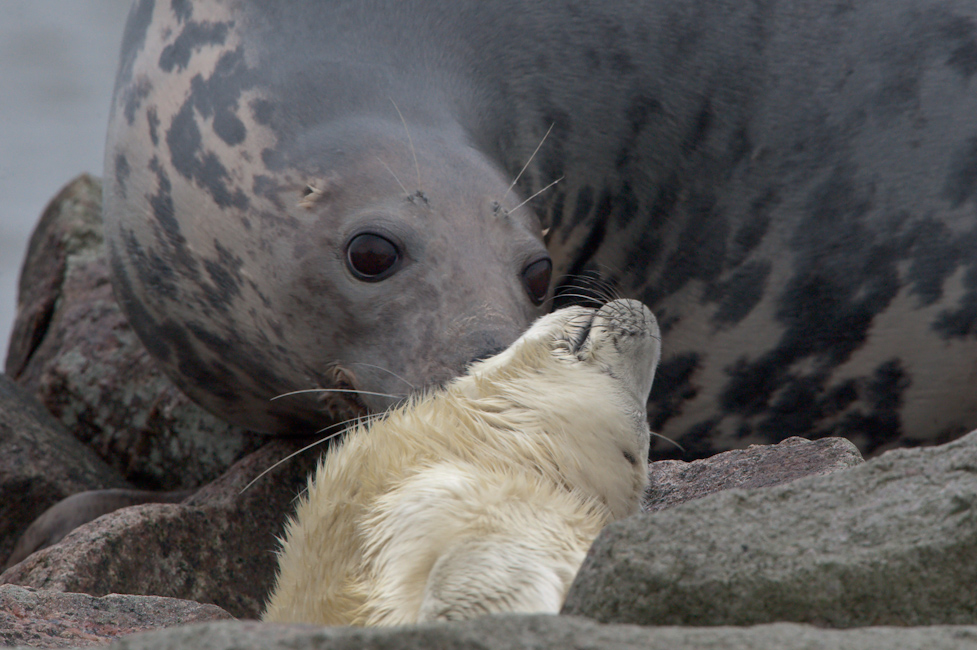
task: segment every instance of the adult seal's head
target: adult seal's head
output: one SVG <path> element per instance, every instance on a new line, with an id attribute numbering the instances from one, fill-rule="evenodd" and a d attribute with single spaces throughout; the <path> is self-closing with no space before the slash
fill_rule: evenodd
<path id="1" fill-rule="evenodd" d="M 136 332 L 175 382 L 196 400 L 223 417 L 258 431 L 293 432 L 320 424 L 329 408 L 380 409 L 411 390 L 458 375 L 471 361 L 491 355 L 511 343 L 544 309 L 552 270 L 538 221 L 511 187 L 512 180 L 469 143 L 464 130 L 447 128 L 417 102 L 427 92 L 423 86 L 378 87 L 375 67 L 365 67 L 362 77 L 304 58 L 228 3 L 137 3 L 126 28 L 106 152 L 105 221 L 116 293 Z M 354 389 L 361 393 L 300 394 L 272 400 L 283 393 L 319 387 Z"/>

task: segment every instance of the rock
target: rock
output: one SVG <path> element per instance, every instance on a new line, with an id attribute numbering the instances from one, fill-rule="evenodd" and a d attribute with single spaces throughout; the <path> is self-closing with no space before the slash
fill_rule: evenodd
<path id="1" fill-rule="evenodd" d="M 0 589 L 0 645 L 7 646 L 18 644 L 39 648 L 87 647 L 105 645 L 115 638 L 124 635 L 172 626 L 223 620 L 232 618 L 228 613 L 215 606 L 169 598 L 113 595 L 97 598 L 82 594 L 38 591 L 11 585 L 2 585 Z"/>
<path id="2" fill-rule="evenodd" d="M 55 544 L 62 540 L 72 530 L 101 516 L 123 507 L 148 503 L 180 503 L 192 494 L 193 490 L 172 492 L 146 491 L 116 488 L 83 491 L 65 498 L 43 512 L 40 517 L 34 520 L 20 538 L 9 556 L 4 570 L 25 559 L 32 553 Z"/>
<path id="3" fill-rule="evenodd" d="M 53 504 L 74 493 L 86 490 L 128 486 L 123 478 L 88 448 L 76 440 L 55 421 L 34 398 L 11 382 L 5 375 L 0 374 L 0 562 L 6 561 L 17 540 L 33 520 Z"/>
<path id="4" fill-rule="evenodd" d="M 790 624 L 769 625 L 752 628 L 646 628 L 624 625 L 602 625 L 583 619 L 560 616 L 509 616 L 489 616 L 475 621 L 402 628 L 321 628 L 310 626 L 265 624 L 254 622 L 221 622 L 176 628 L 134 635 L 117 640 L 109 646 L 112 650 L 249 650 L 360 650 L 407 650 L 431 648 L 485 650 L 556 650 L 594 648 L 605 650 L 835 650 L 919 650 L 972 650 L 977 642 L 977 627 L 875 628 L 841 631 Z"/>
<path id="5" fill-rule="evenodd" d="M 218 420 L 189 401 L 159 371 L 123 317 L 112 293 L 101 222 L 101 183 L 95 178 L 84 174 L 68 184 L 46 208 L 32 236 L 20 280 L 17 312 L 6 362 L 6 374 L 34 394 L 63 425 L 140 488 L 172 490 L 198 486 L 216 478 L 236 460 L 263 444 L 263 438 Z"/>
<path id="6" fill-rule="evenodd" d="M 97 596 L 113 593 L 165 596 L 216 604 L 236 616 L 257 617 L 277 569 L 277 535 L 281 534 L 286 516 L 292 512 L 292 499 L 306 486 L 306 477 L 315 464 L 319 452 L 310 450 L 277 467 L 241 494 L 247 482 L 295 450 L 302 442 L 278 439 L 234 465 L 222 478 L 203 488 L 181 504 L 153 504 L 127 507 L 102 517 L 73 531 L 59 544 L 36 553 L 0 575 L 0 582 L 57 591 L 84 593 Z"/>
<path id="7" fill-rule="evenodd" d="M 977 431 L 953 443 L 934 448 L 892 451 L 858 467 L 760 490 L 729 490 L 664 511 L 635 516 L 607 527 L 596 540 L 570 590 L 564 609 L 565 614 L 588 616 L 599 621 L 651 625 L 754 625 L 777 621 L 793 621 L 840 628 L 870 625 L 900 626 L 977 623 Z"/>
<path id="8" fill-rule="evenodd" d="M 865 461 L 854 444 L 844 438 L 826 438 L 814 441 L 793 437 L 775 445 L 753 445 L 746 449 L 729 451 L 704 459 L 691 462 L 673 461 L 657 461 L 649 464 L 649 486 L 645 493 L 642 509 L 647 512 L 666 509 L 687 501 L 732 488 L 752 488 L 776 486 L 809 476 L 822 475 L 861 464 Z"/>

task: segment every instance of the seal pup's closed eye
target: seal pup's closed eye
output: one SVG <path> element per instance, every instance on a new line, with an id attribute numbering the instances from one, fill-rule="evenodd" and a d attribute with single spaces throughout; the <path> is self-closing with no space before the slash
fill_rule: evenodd
<path id="1" fill-rule="evenodd" d="M 468 618 L 494 612 L 557 612 L 592 540 L 605 524 L 637 512 L 647 480 L 645 462 L 650 438 L 644 408 L 660 356 L 660 333 L 653 314 L 637 300 L 613 300 L 597 310 L 573 306 L 542 317 L 512 345 L 494 357 L 473 363 L 465 374 L 438 390 L 412 399 L 369 424 L 352 428 L 341 445 L 324 456 L 282 539 L 277 582 L 264 615 L 264 620 L 331 624 L 389 625 Z"/>

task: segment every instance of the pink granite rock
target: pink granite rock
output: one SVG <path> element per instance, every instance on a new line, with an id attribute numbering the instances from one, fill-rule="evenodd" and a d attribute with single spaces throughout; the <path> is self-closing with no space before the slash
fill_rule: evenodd
<path id="1" fill-rule="evenodd" d="M 0 646 L 24 645 L 36 648 L 88 647 L 106 645 L 119 636 L 174 626 L 231 619 L 231 615 L 216 606 L 169 598 L 139 596 L 113 595 L 97 598 L 83 594 L 41 591 L 12 585 L 1 585 L 0 590 Z"/>
<path id="2" fill-rule="evenodd" d="M 676 461 L 657 461 L 649 464 L 649 486 L 645 494 L 643 510 L 647 512 L 666 509 L 687 501 L 732 488 L 747 488 L 768 487 L 788 483 L 803 477 L 821 475 L 863 463 L 862 455 L 851 442 L 842 438 L 828 438 L 812 441 L 793 436 L 776 445 L 753 445 L 746 449 L 724 452 L 708 458 L 690 462 Z"/>
<path id="3" fill-rule="evenodd" d="M 242 493 L 245 484 L 302 445 L 297 441 L 277 440 L 242 460 L 223 476 L 181 504 L 155 504 L 127 507 L 102 517 L 71 532 L 61 543 L 36 553 L 0 575 L 0 583 L 17 584 L 48 590 L 85 593 L 96 596 L 114 593 L 165 596 L 216 604 L 237 616 L 257 617 L 276 571 L 276 536 L 281 534 L 286 516 L 292 512 L 292 500 L 305 487 L 307 473 L 314 467 L 319 451 L 309 450 L 275 468 Z"/>
<path id="4" fill-rule="evenodd" d="M 4 565 L 17 540 L 30 524 L 50 506 L 74 493 L 93 489 L 128 487 L 121 476 L 88 448 L 76 440 L 56 422 L 34 398 L 0 374 L 0 568 Z"/>
<path id="5" fill-rule="evenodd" d="M 159 371 L 123 317 L 112 292 L 101 223 L 101 183 L 95 178 L 84 174 L 68 184 L 46 208 L 32 236 L 20 280 L 17 312 L 6 362 L 6 374 L 35 395 L 64 426 L 138 487 L 171 490 L 198 486 L 219 476 L 236 460 L 263 444 L 263 438 L 221 421 L 193 404 Z"/>

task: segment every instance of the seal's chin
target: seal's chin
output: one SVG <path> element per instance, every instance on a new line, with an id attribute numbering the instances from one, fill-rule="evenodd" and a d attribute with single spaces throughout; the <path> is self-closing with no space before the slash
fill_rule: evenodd
<path id="1" fill-rule="evenodd" d="M 486 351 L 478 355 L 471 358 L 466 364 L 465 368 L 468 369 L 473 365 L 481 361 L 494 357 L 507 349 L 505 346 L 500 346 L 490 350 Z M 438 385 L 444 385 L 445 382 L 442 382 Z"/>

